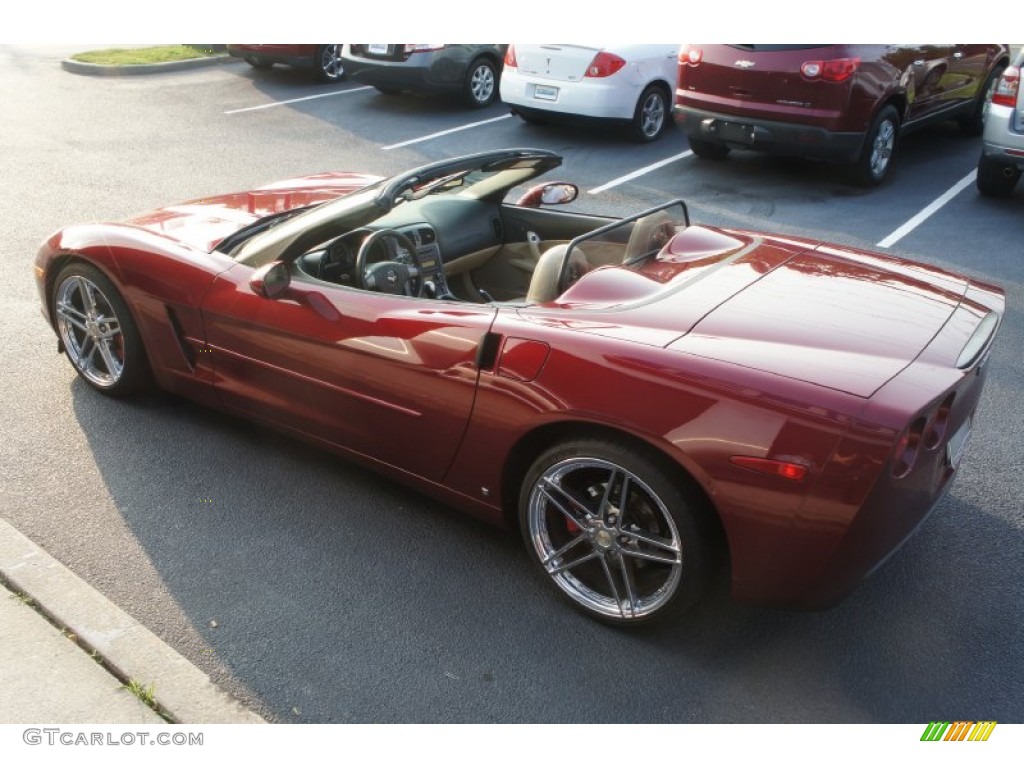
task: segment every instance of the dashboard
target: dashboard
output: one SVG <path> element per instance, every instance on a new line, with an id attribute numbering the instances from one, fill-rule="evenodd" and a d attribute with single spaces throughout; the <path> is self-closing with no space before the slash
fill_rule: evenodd
<path id="1" fill-rule="evenodd" d="M 343 234 L 322 247 L 303 255 L 297 262 L 302 271 L 318 279 L 352 287 L 367 287 L 356 271 L 357 254 L 368 237 L 380 233 L 367 251 L 365 267 L 379 262 L 394 262 L 421 270 L 420 279 L 431 283 L 430 293 L 439 296 L 449 295 L 444 269 L 462 257 L 501 245 L 503 228 L 498 205 L 463 197 L 447 196 L 426 198 L 401 204 L 367 226 Z M 415 248 L 415 253 L 409 253 L 408 244 Z M 388 236 L 389 231 L 405 237 Z"/>

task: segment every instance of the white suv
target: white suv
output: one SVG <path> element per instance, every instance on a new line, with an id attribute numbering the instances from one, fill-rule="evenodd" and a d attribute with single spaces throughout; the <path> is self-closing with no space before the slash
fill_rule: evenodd
<path id="1" fill-rule="evenodd" d="M 977 169 L 977 187 L 981 193 L 991 196 L 1006 196 L 1012 193 L 1024 170 L 1024 89 L 1020 88 L 1021 73 L 1024 66 L 1024 49 L 1021 49 L 1010 66 L 1005 69 L 992 94 L 984 120 L 983 146 Z"/>

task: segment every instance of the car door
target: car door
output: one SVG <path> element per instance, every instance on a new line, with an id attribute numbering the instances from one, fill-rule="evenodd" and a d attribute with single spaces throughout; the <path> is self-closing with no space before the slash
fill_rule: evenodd
<path id="1" fill-rule="evenodd" d="M 477 381 L 476 356 L 497 311 L 491 306 L 390 295 L 338 286 L 305 277 L 293 268 L 293 279 L 286 293 L 277 299 L 263 298 L 248 285 L 254 269 L 239 263 L 218 277 L 201 307 L 210 351 L 217 374 L 216 386 L 227 409 L 281 426 L 432 479 L 440 480 L 459 444 L 472 409 Z"/>
<path id="2" fill-rule="evenodd" d="M 979 95 L 979 89 L 983 88 L 991 64 L 991 46 L 983 44 L 955 44 L 951 57 L 949 82 L 944 98 L 949 106 L 958 106 L 967 101 L 972 101 Z"/>
<path id="3" fill-rule="evenodd" d="M 904 122 L 909 123 L 926 119 L 943 108 L 943 93 L 948 81 L 948 76 L 953 46 L 949 44 L 904 44 L 891 46 L 883 58 L 900 72 L 900 81 L 907 95 L 907 109 Z"/>

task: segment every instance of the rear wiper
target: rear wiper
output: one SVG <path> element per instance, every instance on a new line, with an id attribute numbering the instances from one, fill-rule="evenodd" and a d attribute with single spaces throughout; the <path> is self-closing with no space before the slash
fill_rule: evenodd
<path id="1" fill-rule="evenodd" d="M 310 209 L 314 205 L 309 205 L 268 215 L 236 231 L 219 242 L 214 250 L 229 253 L 246 240 L 297 214 Z"/>

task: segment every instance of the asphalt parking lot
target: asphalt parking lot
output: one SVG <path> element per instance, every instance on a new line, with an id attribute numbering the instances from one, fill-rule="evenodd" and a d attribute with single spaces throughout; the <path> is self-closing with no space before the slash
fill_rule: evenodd
<path id="1" fill-rule="evenodd" d="M 0 514 L 271 721 L 290 722 L 926 722 L 938 719 L 1024 721 L 1024 585 L 1019 575 L 1024 556 L 1022 383 L 1024 379 L 1024 184 L 1006 201 L 981 198 L 972 183 L 981 140 L 964 138 L 949 124 L 907 138 L 892 182 L 874 191 L 852 186 L 835 166 L 737 153 L 724 163 L 699 162 L 675 128 L 653 145 L 631 144 L 610 131 L 527 126 L 499 105 L 477 112 L 445 99 L 385 96 L 352 82 L 315 86 L 305 74 L 279 67 L 260 73 L 239 62 L 188 72 L 129 78 L 90 78 L 63 72 L 58 61 L 69 49 L 0 47 L 0 94 L 3 98 L 0 259 L 4 439 L 0 443 Z M 531 570 L 517 538 L 489 528 L 316 449 L 188 403 L 155 394 L 122 403 L 103 398 L 77 380 L 40 315 L 30 262 L 43 238 L 69 223 L 117 219 L 165 204 L 327 170 L 356 170 L 384 175 L 444 157 L 512 145 L 559 150 L 566 160 L 554 175 L 581 185 L 580 210 L 623 215 L 681 196 L 698 222 L 810 236 L 884 251 L 974 275 L 1004 287 L 1009 304 L 962 474 L 940 507 L 913 539 L 847 601 L 826 612 L 790 613 L 709 598 L 682 625 L 629 633 L 598 625 L 566 608 Z"/>

